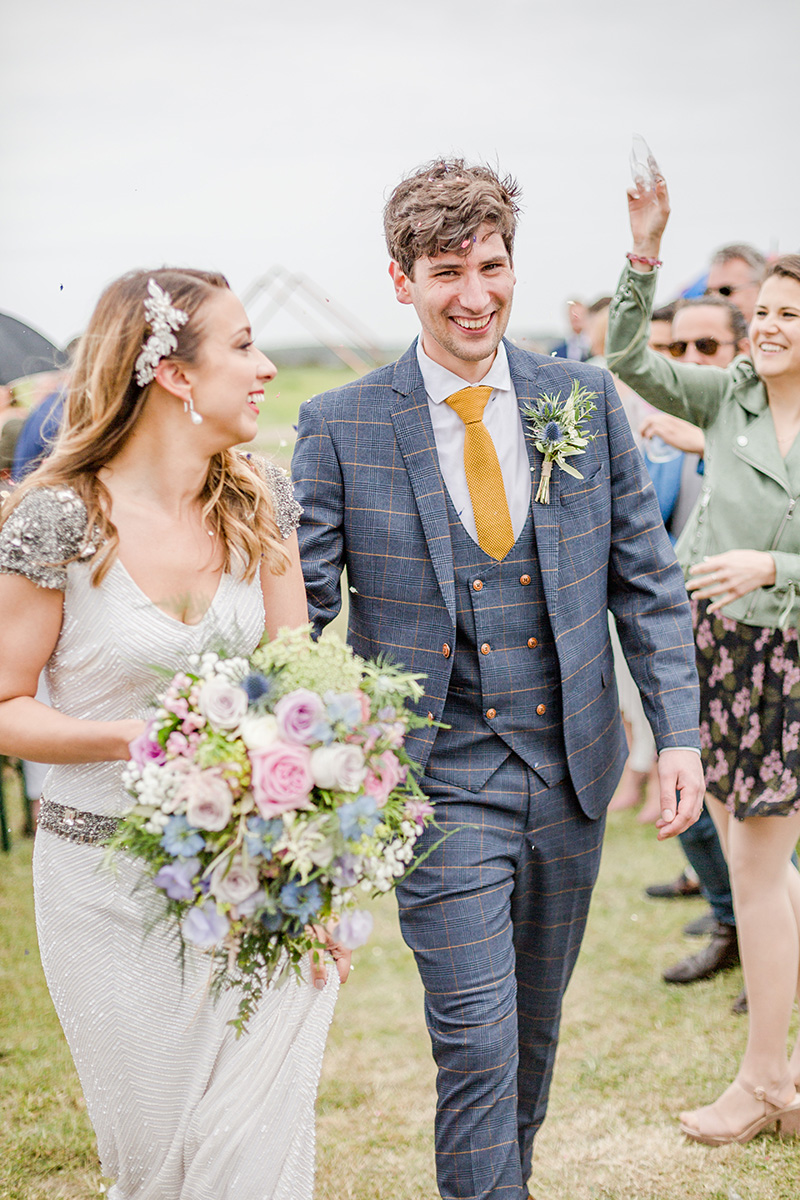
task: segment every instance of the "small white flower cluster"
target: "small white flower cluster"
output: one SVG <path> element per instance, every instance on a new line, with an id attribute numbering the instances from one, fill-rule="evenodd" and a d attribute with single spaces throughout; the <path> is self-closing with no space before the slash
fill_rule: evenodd
<path id="1" fill-rule="evenodd" d="M 237 684 L 241 682 L 249 672 L 250 668 L 247 659 L 240 657 L 224 658 L 215 652 L 209 651 L 202 654 L 193 654 L 188 657 L 187 664 L 190 671 L 204 681 L 209 682 L 216 678 L 221 677 Z"/>

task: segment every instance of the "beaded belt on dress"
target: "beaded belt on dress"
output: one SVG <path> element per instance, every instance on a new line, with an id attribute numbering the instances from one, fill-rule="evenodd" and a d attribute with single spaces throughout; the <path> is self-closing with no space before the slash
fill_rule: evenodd
<path id="1" fill-rule="evenodd" d="M 43 797 L 41 801 L 38 822 L 39 827 L 71 841 L 88 844 L 95 844 L 107 840 L 116 830 L 119 824 L 119 819 L 112 816 L 103 816 L 68 807 Z"/>

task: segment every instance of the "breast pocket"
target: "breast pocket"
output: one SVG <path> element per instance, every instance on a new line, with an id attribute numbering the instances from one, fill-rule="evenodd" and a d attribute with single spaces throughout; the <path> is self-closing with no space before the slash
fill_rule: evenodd
<path id="1" fill-rule="evenodd" d="M 596 463 L 583 472 L 584 479 L 576 479 L 562 472 L 562 477 L 559 498 L 562 506 L 569 506 L 581 503 L 587 503 L 603 487 L 606 477 L 605 469 L 602 463 Z M 581 469 L 578 464 L 577 469 Z"/>

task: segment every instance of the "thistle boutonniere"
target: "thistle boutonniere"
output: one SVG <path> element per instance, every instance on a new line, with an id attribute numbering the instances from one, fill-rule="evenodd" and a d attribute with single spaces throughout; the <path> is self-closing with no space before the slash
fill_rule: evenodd
<path id="1" fill-rule="evenodd" d="M 535 405 L 528 405 L 523 408 L 523 415 L 527 421 L 536 447 L 544 457 L 541 477 L 535 497 L 536 502 L 550 504 L 550 479 L 554 464 L 575 478 L 582 479 L 583 475 L 573 466 L 566 461 L 567 457 L 585 453 L 586 446 L 598 435 L 585 433 L 585 423 L 597 409 L 593 401 L 597 394 L 582 387 L 577 380 L 573 380 L 572 388 L 566 399 L 562 400 L 561 395 L 542 395 Z"/>

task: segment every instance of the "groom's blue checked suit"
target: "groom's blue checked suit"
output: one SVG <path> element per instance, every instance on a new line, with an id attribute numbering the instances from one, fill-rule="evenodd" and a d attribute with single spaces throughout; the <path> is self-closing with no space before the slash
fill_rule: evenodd
<path id="1" fill-rule="evenodd" d="M 599 862 L 604 813 L 625 759 L 607 618 L 610 607 L 660 749 L 697 745 L 697 697 L 693 641 L 684 583 L 663 527 L 657 503 L 610 376 L 597 368 L 523 352 L 506 342 L 511 378 L 521 407 L 546 393 L 567 396 L 574 378 L 597 394 L 591 441 L 578 464 L 583 480 L 554 469 L 549 506 L 532 500 L 525 525 L 503 561 L 492 559 L 466 533 L 443 482 L 423 380 L 414 346 L 398 362 L 302 405 L 293 474 L 303 513 L 300 542 L 312 620 L 321 628 L 339 611 L 342 567 L 350 585 L 349 641 L 360 655 L 387 653 L 427 678 L 420 711 L 450 726 L 414 731 L 407 747 L 424 768 L 423 787 L 436 802 L 439 825 L 460 827 L 398 889 L 403 934 L 416 955 L 426 991 L 426 1016 L 438 1065 L 437 1168 L 442 1197 L 521 1199 L 530 1169 L 533 1137 L 545 1114 L 563 994 L 577 955 Z M 534 494 L 543 456 L 527 441 Z M 441 836 L 429 829 L 422 845 Z"/>

